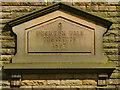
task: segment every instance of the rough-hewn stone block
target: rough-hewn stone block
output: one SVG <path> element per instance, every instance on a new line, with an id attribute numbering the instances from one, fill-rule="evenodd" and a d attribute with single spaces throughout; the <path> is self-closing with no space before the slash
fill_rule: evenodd
<path id="1" fill-rule="evenodd" d="M 0 61 L 0 66 L 4 66 L 4 64 L 7 64 L 11 62 L 9 61 Z"/>
<path id="2" fill-rule="evenodd" d="M 2 6 L 46 6 L 47 4 L 47 2 L 2 2 L 2 4 L 1 2 Z"/>
<path id="3" fill-rule="evenodd" d="M 3 19 L 7 21 L 5 22 L 10 21 L 10 19 L 13 19 L 26 15 L 30 13 L 26 12 L 22 13 L 16 12 L 11 13 L 13 14 L 5 14 L 5 12 L 2 16 L 2 20 Z"/>
<path id="4" fill-rule="evenodd" d="M 10 82 L 7 81 L 9 80 L 3 80 L 1 81 L 0 82 L 1 84 L 2 82 L 2 86 L 10 86 Z"/>
<path id="5" fill-rule="evenodd" d="M 119 48 L 118 43 L 103 43 L 103 47 L 106 48 L 118 48 L 118 46 Z"/>
<path id="6" fill-rule="evenodd" d="M 115 24 L 119 24 L 120 22 L 120 18 L 119 17 L 115 17 L 113 18 L 106 18 L 106 19 L 111 21 Z"/>
<path id="7" fill-rule="evenodd" d="M 86 10 L 86 6 L 74 6 L 74 7 L 79 9 Z"/>
<path id="8" fill-rule="evenodd" d="M 120 84 L 120 80 L 118 79 L 109 79 L 108 82 L 108 84 L 114 84 L 112 85 L 119 84 Z"/>
<path id="9" fill-rule="evenodd" d="M 107 17 L 120 17 L 120 12 L 107 12 Z"/>
<path id="10" fill-rule="evenodd" d="M 0 40 L 15 40 L 15 37 L 7 36 L 0 36 Z"/>
<path id="11" fill-rule="evenodd" d="M 37 86 L 46 85 L 46 80 L 23 80 L 21 83 L 22 86 Z"/>
<path id="12" fill-rule="evenodd" d="M 9 41 L 5 42 L 2 42 L 2 47 L 4 48 L 6 48 L 11 47 L 9 48 L 14 47 L 15 47 L 15 43 L 16 42 L 12 41 L 7 42 Z"/>
<path id="13" fill-rule="evenodd" d="M 99 11 L 108 11 L 108 8 L 105 6 L 99 6 Z"/>
<path id="14" fill-rule="evenodd" d="M 47 80 L 47 85 L 57 86 L 60 85 L 60 80 Z"/>
<path id="15" fill-rule="evenodd" d="M 120 41 L 119 36 L 118 36 L 114 33 L 112 34 L 115 36 L 108 36 L 104 37 L 103 42 L 116 42 Z"/>
<path id="16" fill-rule="evenodd" d="M 61 85 L 66 86 L 72 86 L 75 85 L 73 86 L 78 85 L 82 85 L 82 80 L 75 79 L 73 80 L 61 80 Z"/>
<path id="17" fill-rule="evenodd" d="M 119 60 L 118 56 L 119 57 L 120 56 L 116 55 L 107 55 L 109 58 L 109 60 Z"/>
<path id="18" fill-rule="evenodd" d="M 120 73 L 112 73 L 110 77 L 111 79 L 115 79 L 120 78 Z"/>
<path id="19" fill-rule="evenodd" d="M 4 49 L 0 50 L 1 54 L 2 53 L 2 55 L 14 55 L 15 51 L 15 49 Z M 2 51 L 2 52 L 1 52 L 1 51 Z"/>
<path id="20" fill-rule="evenodd" d="M 87 6 L 87 11 L 98 11 L 98 6 Z"/>
<path id="21" fill-rule="evenodd" d="M 10 61 L 11 59 L 14 55 L 1 55 L 1 60 L 4 61 Z"/>
<path id="22" fill-rule="evenodd" d="M 117 2 L 108 2 L 108 5 L 111 6 L 119 6 L 119 3 Z"/>
<path id="23" fill-rule="evenodd" d="M 104 49 L 104 52 L 108 55 L 118 55 L 118 49 L 117 48 L 115 49 Z"/>
<path id="24" fill-rule="evenodd" d="M 93 80 L 83 80 L 82 83 L 84 85 L 97 85 L 97 81 Z"/>
<path id="25" fill-rule="evenodd" d="M 33 11 L 43 8 L 43 6 L 3 6 L 2 9 L 2 13 L 3 11 L 2 15 L 5 14 L 6 11 L 6 15 L 9 11 L 9 14 L 13 14 L 13 12 L 17 12 L 18 14 L 18 12 L 23 13 L 28 12 L 26 13 Z"/>
<path id="26" fill-rule="evenodd" d="M 80 2 L 77 0 L 73 0 L 73 5 L 78 6 L 85 5 L 89 5 L 87 6 L 91 5 L 91 2 Z"/>
<path id="27" fill-rule="evenodd" d="M 120 36 L 120 34 L 118 30 L 109 30 L 106 35 L 107 37 L 107 34 L 113 34 L 117 36 Z M 116 25 L 116 27 L 117 27 L 117 26 Z M 118 26 L 118 28 L 119 28 L 119 27 Z"/>
<path id="28" fill-rule="evenodd" d="M 6 24 L 6 22 L 8 22 L 12 19 L 0 19 L 0 20 L 2 24 Z"/>
<path id="29" fill-rule="evenodd" d="M 107 6 L 108 11 L 116 11 L 116 6 Z"/>
<path id="30" fill-rule="evenodd" d="M 57 86 L 56 85 L 55 90 L 72 90 L 71 87 L 72 86 Z"/>

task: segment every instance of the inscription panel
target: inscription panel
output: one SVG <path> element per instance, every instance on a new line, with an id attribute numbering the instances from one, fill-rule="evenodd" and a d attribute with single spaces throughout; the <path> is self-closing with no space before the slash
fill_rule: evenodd
<path id="1" fill-rule="evenodd" d="M 26 29 L 27 37 L 27 52 L 30 53 L 48 53 L 46 52 L 50 53 L 53 52 L 53 53 L 57 52 L 62 53 L 74 53 L 72 52 L 81 53 L 94 53 L 94 30 L 84 26 L 77 23 L 60 18 L 54 20 L 52 20 L 48 22 L 40 24 L 40 25 L 34 27 L 27 30 Z"/>

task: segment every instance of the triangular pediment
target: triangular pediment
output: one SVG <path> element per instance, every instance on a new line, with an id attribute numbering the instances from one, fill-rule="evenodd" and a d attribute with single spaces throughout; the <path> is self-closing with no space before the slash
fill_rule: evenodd
<path id="1" fill-rule="evenodd" d="M 74 7 L 73 6 L 62 3 L 58 3 L 54 4 L 44 8 L 32 13 L 19 18 L 13 20 L 7 23 L 6 25 L 12 27 L 23 23 L 34 19 L 45 15 L 55 11 L 57 10 L 61 10 L 71 14 L 75 15 L 79 17 L 85 18 L 85 19 L 94 22 L 92 23 L 96 23 L 108 28 L 109 28 L 112 23 L 112 22 L 109 21 L 98 16 L 91 14 L 90 13 Z"/>

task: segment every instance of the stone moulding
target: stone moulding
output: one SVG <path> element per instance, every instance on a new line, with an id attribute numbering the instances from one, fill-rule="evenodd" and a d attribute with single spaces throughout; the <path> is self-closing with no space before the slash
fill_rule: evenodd
<path id="1" fill-rule="evenodd" d="M 108 62 L 108 58 L 105 57 L 102 52 L 102 42 L 103 34 L 107 32 L 109 28 L 112 24 L 112 22 L 82 10 L 78 9 L 66 4 L 62 3 L 57 3 L 35 12 L 16 19 L 9 22 L 8 22 L 4 28 L 4 30 L 11 30 L 16 36 L 17 34 L 16 49 L 16 55 L 12 58 L 12 62 L 4 65 L 4 69 L 6 73 L 21 73 L 19 74 L 28 73 L 64 73 L 62 72 L 69 73 L 89 73 L 89 72 L 102 74 L 106 74 L 110 75 L 113 71 L 115 69 L 116 65 L 113 63 Z M 55 18 L 59 18 L 49 22 L 48 21 Z M 53 36 L 49 36 L 51 31 L 52 33 Z M 46 25 L 41 25 L 44 21 Z M 86 52 L 91 53 L 89 54 L 84 54 Z M 34 53 L 35 54 L 28 53 L 30 52 Z M 74 34 L 69 32 L 74 32 Z M 53 38 L 59 38 L 57 39 L 53 40 L 55 39 Z M 81 52 L 83 53 L 82 55 Z"/>

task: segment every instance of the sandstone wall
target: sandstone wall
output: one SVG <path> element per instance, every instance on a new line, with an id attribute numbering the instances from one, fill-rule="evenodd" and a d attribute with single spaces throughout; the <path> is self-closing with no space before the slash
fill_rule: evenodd
<path id="1" fill-rule="evenodd" d="M 72 5 L 75 7 L 77 7 L 90 12 L 94 14 L 99 15 L 113 22 L 113 24 L 110 28 L 108 32 L 104 35 L 104 41 L 103 39 L 104 45 L 103 43 L 104 50 L 103 52 L 108 56 L 109 60 L 109 62 L 112 62 L 117 63 L 116 70 L 115 69 L 108 81 L 108 89 L 111 88 L 115 88 L 112 90 L 118 90 L 119 87 L 120 89 L 120 62 L 120 37 L 120 2 L 65 2 Z M 15 37 L 10 31 L 4 32 L 6 31 L 2 31 L 3 26 L 4 28 L 5 23 L 13 19 L 17 18 L 35 11 L 40 9 L 53 3 L 55 2 L 2 2 L 0 7 L 2 7 L 2 9 L 0 9 L 0 13 L 2 13 L 0 16 L 0 31 L 2 32 L 0 37 L 0 41 L 2 45 L 2 47 L 0 50 L 1 55 L 1 59 L 0 61 L 2 66 L 4 66 L 5 63 L 9 63 L 14 55 L 15 51 Z M 70 88 L 77 88 L 74 90 L 79 90 L 79 88 L 84 88 L 93 89 L 93 90 L 97 88 L 97 75 L 95 74 L 71 74 L 43 74 L 37 75 L 33 74 L 29 75 L 25 74 L 27 75 L 23 75 L 22 83 L 22 87 L 25 88 L 68 88 L 64 90 L 70 90 Z M 3 82 L 1 83 L 4 89 L 5 88 L 9 88 L 10 83 L 9 82 L 6 77 L 8 75 L 4 75 L 3 73 Z"/>

